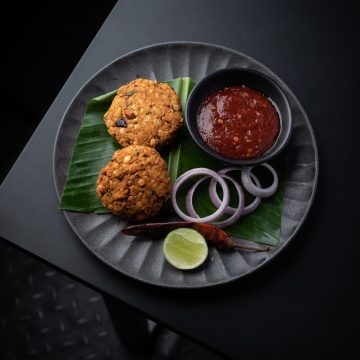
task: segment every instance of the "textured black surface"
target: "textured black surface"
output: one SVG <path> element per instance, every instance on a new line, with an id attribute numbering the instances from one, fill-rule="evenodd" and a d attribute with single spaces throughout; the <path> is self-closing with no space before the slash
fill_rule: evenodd
<path id="1" fill-rule="evenodd" d="M 0 322 L 1 326 L 0 337 L 0 359 L 69 359 L 136 359 L 129 355 L 122 344 L 118 341 L 101 295 L 52 269 L 36 260 L 0 242 Z M 138 360 L 145 358 L 138 356 Z"/>
<path id="2" fill-rule="evenodd" d="M 151 0 L 121 0 L 110 16 L 48 112 L 33 138 L 0 189 L 0 235 L 87 283 L 101 291 L 110 293 L 160 321 L 222 352 L 237 358 L 263 359 L 270 354 L 278 359 L 335 358 L 355 358 L 359 348 L 356 330 L 358 326 L 359 282 L 357 278 L 360 246 L 358 231 L 358 201 L 359 195 L 358 146 L 359 129 L 358 112 L 358 65 L 360 61 L 357 2 L 262 0 L 184 1 Z M 149 288 L 121 276 L 102 264 L 80 243 L 54 205 L 56 201 L 51 170 L 52 157 L 50 153 L 60 119 L 71 99 L 86 80 L 108 62 L 132 50 L 154 43 L 176 40 L 189 40 L 216 43 L 236 49 L 258 59 L 281 77 L 296 94 L 311 119 L 318 142 L 321 166 L 317 195 L 308 219 L 295 241 L 273 262 L 262 271 L 248 278 L 213 291 L 179 291 Z M 16 36 L 13 44 L 22 45 Z M 12 118 L 17 119 L 17 112 L 12 112 Z M 18 140 L 15 130 L 12 139 Z M 14 21 L 13 27 L 22 25 Z"/>
<path id="3" fill-rule="evenodd" d="M 74 280 L 43 264 L 39 261 L 1 242 L 0 243 L 0 360 L 44 359 L 55 360 L 89 360 L 93 359 L 124 360 L 186 360 L 195 359 L 220 360 L 223 358 L 164 328 L 149 326 L 147 321 L 139 314 L 112 299 L 104 299 L 102 295 L 88 288 Z M 141 341 L 137 326 L 133 330 L 128 327 L 138 320 L 143 321 L 146 331 L 151 330 L 147 341 Z M 118 326 L 114 330 L 114 323 Z M 111 312 L 108 311 L 109 303 Z M 132 318 L 128 318 L 129 313 Z"/>

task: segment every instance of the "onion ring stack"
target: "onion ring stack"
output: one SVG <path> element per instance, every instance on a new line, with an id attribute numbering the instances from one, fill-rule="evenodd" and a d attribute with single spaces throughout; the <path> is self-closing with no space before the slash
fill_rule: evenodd
<path id="1" fill-rule="evenodd" d="M 172 192 L 172 204 L 174 209 L 178 216 L 184 220 L 199 223 L 210 223 L 220 227 L 226 227 L 232 225 L 241 217 L 255 211 L 260 204 L 262 199 L 272 196 L 276 191 L 278 187 L 278 175 L 272 166 L 267 163 L 260 164 L 271 172 L 273 178 L 273 182 L 268 188 L 262 188 L 259 180 L 252 172 L 254 166 L 241 168 L 233 167 L 225 168 L 217 172 L 206 168 L 198 168 L 192 169 L 186 172 L 179 177 L 174 184 Z M 209 177 L 211 178 L 209 186 L 209 196 L 212 203 L 217 209 L 213 214 L 204 217 L 200 217 L 195 210 L 193 204 L 193 196 L 198 186 Z M 187 214 L 181 210 L 177 202 L 176 196 L 179 189 L 186 181 L 195 176 L 204 175 L 196 181 L 188 191 L 186 195 L 186 208 Z M 237 207 L 229 207 L 230 193 L 226 180 L 232 182 L 238 194 L 239 201 Z M 245 206 L 245 197 L 242 187 L 255 198 L 251 204 Z M 242 185 L 234 178 L 226 173 L 232 171 L 241 171 L 241 181 Z M 223 193 L 223 197 L 221 200 L 216 190 L 217 184 L 221 186 Z M 230 215 L 226 220 L 216 221 L 225 214 Z"/>

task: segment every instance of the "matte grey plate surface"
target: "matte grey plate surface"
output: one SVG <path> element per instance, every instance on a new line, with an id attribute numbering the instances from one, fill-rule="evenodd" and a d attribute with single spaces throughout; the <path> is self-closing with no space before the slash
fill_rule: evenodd
<path id="1" fill-rule="evenodd" d="M 273 73 L 263 65 L 248 56 L 227 48 L 203 43 L 177 42 L 154 45 L 140 49 L 123 56 L 106 66 L 96 74 L 82 87 L 69 106 L 63 118 L 59 129 L 54 151 L 54 175 L 56 189 L 59 199 L 63 191 L 73 148 L 88 102 L 92 98 L 115 89 L 137 77 L 152 78 L 163 80 L 188 76 L 198 81 L 211 72 L 226 67 L 241 67 L 255 69 L 268 75 L 279 83 L 289 98 L 293 119 L 293 132 L 288 145 L 289 155 L 286 179 L 280 242 L 279 246 L 272 248 L 269 252 L 259 253 L 234 251 L 230 252 L 220 252 L 213 247 L 209 248 L 209 256 L 204 266 L 189 272 L 180 271 L 174 268 L 165 261 L 162 250 L 162 240 L 154 241 L 122 235 L 120 230 L 126 225 L 124 221 L 110 214 L 102 215 L 64 211 L 65 216 L 73 229 L 82 241 L 96 256 L 115 269 L 135 279 L 155 285 L 178 288 L 194 288 L 207 287 L 232 281 L 250 273 L 259 268 L 269 261 L 284 248 L 299 230 L 310 208 L 315 193 L 318 174 L 318 156 L 315 138 L 308 118 L 300 103 L 285 84 Z"/>

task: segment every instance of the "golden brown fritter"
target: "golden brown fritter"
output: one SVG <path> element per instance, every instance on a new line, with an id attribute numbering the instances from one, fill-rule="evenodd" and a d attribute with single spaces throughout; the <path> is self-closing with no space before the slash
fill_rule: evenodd
<path id="1" fill-rule="evenodd" d="M 133 220 L 140 221 L 144 220 L 157 214 L 166 200 L 169 198 L 171 190 L 171 181 L 168 174 L 166 162 L 162 159 L 157 151 L 150 147 L 135 145 L 131 145 L 115 152 L 109 163 L 100 171 L 97 183 L 97 193 L 104 207 L 110 210 L 113 214 Z"/>
<path id="2" fill-rule="evenodd" d="M 139 78 L 119 88 L 119 89 L 110 107 L 104 116 L 104 120 L 110 134 L 124 147 L 131 145 L 142 145 L 154 147 L 158 149 L 170 142 L 178 130 L 183 124 L 183 120 L 180 101 L 174 90 L 168 84 Z"/>

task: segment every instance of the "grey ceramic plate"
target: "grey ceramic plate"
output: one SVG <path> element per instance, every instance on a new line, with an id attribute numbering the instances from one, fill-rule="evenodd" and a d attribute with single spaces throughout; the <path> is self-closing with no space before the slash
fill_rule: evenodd
<path id="1" fill-rule="evenodd" d="M 285 247 L 298 231 L 307 215 L 315 193 L 318 173 L 318 156 L 314 134 L 307 116 L 300 103 L 285 84 L 265 66 L 245 55 L 230 49 L 208 44 L 184 42 L 177 42 L 155 45 L 140 49 L 123 56 L 106 66 L 96 74 L 82 87 L 69 106 L 62 120 L 55 145 L 54 156 L 54 174 L 57 193 L 60 199 L 63 190 L 73 148 L 82 119 L 86 109 L 88 100 L 101 94 L 108 92 L 137 77 L 152 78 L 163 80 L 189 76 L 198 81 L 210 72 L 227 67 L 241 67 L 254 69 L 269 75 L 280 84 L 288 96 L 291 106 L 293 118 L 293 131 L 289 144 L 289 164 L 287 170 L 285 197 L 282 219 L 280 245 L 265 253 L 227 252 L 220 252 L 211 247 L 205 265 L 191 272 L 182 272 L 170 266 L 164 259 L 162 251 L 162 241 L 153 241 L 121 235 L 120 231 L 126 223 L 112 215 L 89 214 L 65 211 L 64 214 L 72 228 L 85 245 L 104 262 L 120 272 L 140 281 L 161 286 L 179 288 L 196 288 L 207 287 L 232 281 L 248 274 L 261 267 L 269 261 Z"/>

